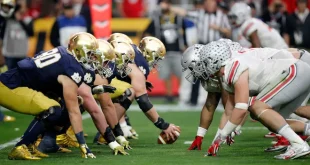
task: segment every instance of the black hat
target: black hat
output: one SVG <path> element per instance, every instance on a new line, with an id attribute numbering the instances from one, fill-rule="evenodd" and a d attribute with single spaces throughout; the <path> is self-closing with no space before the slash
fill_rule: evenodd
<path id="1" fill-rule="evenodd" d="M 158 0 L 158 4 L 162 3 L 160 2 L 165 2 L 171 4 L 172 2 L 172 0 Z"/>
<path id="2" fill-rule="evenodd" d="M 204 0 L 194 0 L 194 4 L 196 5 L 205 3 L 204 2 Z"/>

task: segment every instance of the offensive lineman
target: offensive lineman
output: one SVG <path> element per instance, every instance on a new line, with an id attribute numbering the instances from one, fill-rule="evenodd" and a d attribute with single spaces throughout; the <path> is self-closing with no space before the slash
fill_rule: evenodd
<path id="1" fill-rule="evenodd" d="M 294 58 L 282 59 L 272 59 L 262 60 L 254 54 L 263 53 L 258 49 L 241 51 L 242 56 L 235 55 L 236 52 L 231 52 L 227 44 L 218 42 L 209 43 L 205 48 L 205 54 L 201 54 L 200 58 L 203 62 L 205 73 L 210 76 L 219 76 L 222 84 L 223 90 L 229 96 L 224 110 L 232 110 L 232 115 L 220 134 L 208 150 L 208 155 L 216 155 L 220 146 L 231 132 L 234 130 L 241 121 L 249 108 L 251 113 L 263 124 L 268 128 L 280 134 L 290 141 L 290 145 L 284 154 L 275 156 L 276 159 L 293 159 L 310 154 L 310 146 L 300 138 L 290 127 L 282 116 L 286 117 L 296 109 L 297 109 L 308 94 L 310 89 L 309 85 L 310 76 L 306 74 L 310 67 L 309 65 L 302 61 Z M 249 96 L 258 96 L 251 99 L 248 105 Z M 298 85 L 298 89 L 294 88 Z M 281 109 L 277 109 L 281 106 Z"/>

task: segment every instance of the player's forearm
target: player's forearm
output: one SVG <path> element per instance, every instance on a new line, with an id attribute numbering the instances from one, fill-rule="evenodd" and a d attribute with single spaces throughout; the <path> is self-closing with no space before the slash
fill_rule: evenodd
<path id="1" fill-rule="evenodd" d="M 155 109 L 154 107 L 152 108 L 144 114 L 148 117 L 148 119 L 154 123 L 158 120 L 159 116 L 159 115 Z"/>
<path id="2" fill-rule="evenodd" d="M 109 94 L 104 93 L 99 95 L 98 96 L 98 100 L 101 106 L 101 108 L 103 112 L 106 117 L 108 123 L 111 127 L 113 129 L 115 125 L 117 125 L 118 122 L 116 110 L 114 105 L 110 98 Z"/>
<path id="3" fill-rule="evenodd" d="M 5 66 L 5 61 L 4 57 L 2 53 L 2 40 L 0 40 L 0 66 L 1 68 L 4 64 Z"/>
<path id="4" fill-rule="evenodd" d="M 85 96 L 84 94 L 84 97 L 82 96 L 84 100 L 84 104 L 83 105 L 84 107 L 88 112 L 92 118 L 93 121 L 96 127 L 99 131 L 102 135 L 103 134 L 108 126 L 104 115 L 102 111 L 98 105 L 97 104 L 92 95 L 88 96 L 89 95 Z"/>
<path id="5" fill-rule="evenodd" d="M 200 127 L 207 129 L 209 128 L 209 127 L 212 122 L 213 116 L 216 108 L 219 102 L 219 98 L 220 98 L 217 93 L 209 92 L 206 102 L 201 112 L 200 119 Z"/>

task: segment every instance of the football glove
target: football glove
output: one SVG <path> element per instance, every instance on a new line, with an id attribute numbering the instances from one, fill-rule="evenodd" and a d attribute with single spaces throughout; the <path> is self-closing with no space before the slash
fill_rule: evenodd
<path id="1" fill-rule="evenodd" d="M 201 150 L 202 140 L 203 142 L 203 137 L 199 136 L 196 136 L 194 141 L 193 141 L 191 145 L 188 149 L 189 150 L 197 150 L 195 149 L 200 150 Z"/>
<path id="2" fill-rule="evenodd" d="M 79 148 L 80 146 L 80 149 L 82 158 L 96 158 L 96 157 L 90 150 L 86 144 L 80 144 Z"/>
<path id="3" fill-rule="evenodd" d="M 153 86 L 151 82 L 147 81 L 146 80 L 146 85 L 145 83 L 146 86 L 146 88 L 150 93 L 154 87 Z"/>
<path id="4" fill-rule="evenodd" d="M 122 155 L 129 155 L 129 153 L 127 153 L 124 149 L 124 147 L 119 144 L 115 141 L 111 142 L 107 145 L 113 150 L 113 154 L 116 155 L 119 153 Z"/>
<path id="5" fill-rule="evenodd" d="M 122 146 L 126 149 L 129 150 L 131 150 L 132 149 L 129 144 L 129 141 L 126 140 L 124 136 L 118 136 L 117 138 L 116 136 L 116 141 Z"/>
<path id="6" fill-rule="evenodd" d="M 4 73 L 4 72 L 8 71 L 8 69 L 7 65 L 4 65 L 0 67 L 0 73 Z"/>
<path id="7" fill-rule="evenodd" d="M 94 94 L 109 93 L 114 93 L 116 89 L 117 88 L 107 85 L 100 85 L 96 86 L 93 86 L 92 89 L 92 93 Z"/>

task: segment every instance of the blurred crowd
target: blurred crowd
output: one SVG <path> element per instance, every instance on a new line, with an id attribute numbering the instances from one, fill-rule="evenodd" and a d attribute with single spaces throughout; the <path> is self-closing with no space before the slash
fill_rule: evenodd
<path id="1" fill-rule="evenodd" d="M 180 80 L 179 101 L 181 105 L 186 105 L 193 106 L 203 104 L 205 100 L 205 92 L 198 83 L 194 85 L 182 80 L 188 78 L 186 73 L 182 73 L 182 68 L 180 62 L 182 52 L 189 46 L 196 43 L 205 44 L 221 38 L 229 38 L 240 43 L 247 48 L 253 46 L 247 40 L 238 35 L 238 28 L 231 26 L 227 15 L 232 4 L 238 0 L 113 0 L 112 17 L 135 18 L 140 18 L 145 17 L 152 20 L 150 24 L 144 32 L 143 36 L 152 35 L 162 40 L 166 47 L 167 51 L 166 59 L 162 63 L 159 71 L 159 75 L 161 79 L 165 80 L 167 102 L 173 102 L 174 98 L 172 90 L 172 85 L 171 76 L 174 75 Z M 33 22 L 38 18 L 45 18 L 56 17 L 56 20 L 52 27 L 51 34 L 49 40 L 54 47 L 61 45 L 67 45 L 67 39 L 71 34 L 82 31 L 86 31 L 92 33 L 92 24 L 90 8 L 87 0 L 16 0 L 17 5 L 14 12 L 11 17 L 6 19 L 5 27 L 0 33 L 0 38 L 2 41 L 2 53 L 6 60 L 0 59 L 0 67 L 6 64 L 9 69 L 15 67 L 17 62 L 27 56 L 28 48 L 28 37 L 33 35 Z M 310 2 L 307 0 L 243 0 L 252 8 L 252 16 L 261 20 L 279 32 L 289 46 L 301 48 L 310 49 L 310 25 L 309 8 Z M 0 113 L 0 121 L 7 120 L 11 122 L 12 118 L 7 118 Z M 3 11 L 7 6 L 1 5 Z M 10 10 L 9 6 L 6 10 Z"/>

